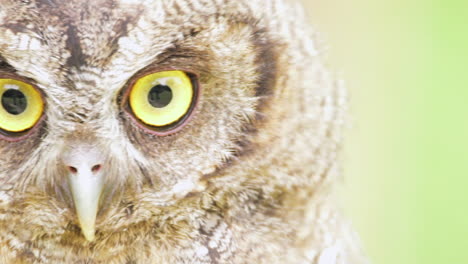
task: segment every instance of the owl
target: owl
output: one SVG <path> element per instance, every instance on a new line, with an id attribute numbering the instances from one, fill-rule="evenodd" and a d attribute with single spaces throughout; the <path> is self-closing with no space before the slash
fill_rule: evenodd
<path id="1" fill-rule="evenodd" d="M 68 0 L 1 0 L 0 8 L 0 263 L 97 263 L 115 264 L 164 263 L 365 263 L 356 234 L 341 214 L 331 195 L 339 170 L 338 157 L 347 102 L 345 87 L 324 67 L 314 31 L 308 27 L 300 5 L 282 0 Z"/>

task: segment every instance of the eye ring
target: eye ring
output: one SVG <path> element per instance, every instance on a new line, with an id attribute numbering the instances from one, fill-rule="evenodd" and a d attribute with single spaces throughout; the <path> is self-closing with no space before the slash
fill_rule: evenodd
<path id="1" fill-rule="evenodd" d="M 30 88 L 35 94 L 33 97 L 39 100 L 40 106 L 38 109 L 41 109 L 36 114 L 38 117 L 33 120 L 35 120 L 31 125 L 31 126 L 20 131 L 9 131 L 4 129 L 0 127 L 0 140 L 4 140 L 10 142 L 16 142 L 21 141 L 27 138 L 33 134 L 40 126 L 45 118 L 45 114 L 46 104 L 45 97 L 41 90 L 36 86 L 32 80 L 15 74 L 9 73 L 0 73 L 0 80 L 11 80 L 22 83 Z M 5 112 L 11 112 L 7 110 L 6 111 L 5 107 L 3 100 L 0 100 L 0 107 L 3 107 L 2 111 Z M 4 92 L 3 91 L 2 95 L 6 93 L 11 90 L 8 90 Z M 27 109 L 22 109 L 22 111 L 26 111 Z M 19 114 L 17 113 L 11 113 L 14 114 Z M 3 97 L 0 99 L 4 99 Z"/>
<path id="2" fill-rule="evenodd" d="M 201 92 L 201 87 L 199 81 L 198 74 L 191 71 L 178 68 L 177 69 L 171 68 L 166 68 L 164 69 L 151 69 L 143 71 L 135 75 L 128 84 L 125 89 L 121 100 L 120 105 L 126 115 L 132 120 L 134 124 L 148 134 L 159 136 L 167 136 L 180 131 L 193 117 L 198 104 Z M 187 111 L 177 120 L 173 123 L 163 126 L 153 126 L 145 123 L 137 117 L 130 104 L 130 95 L 135 86 L 136 83 L 143 78 L 150 75 L 165 72 L 181 72 L 186 74 L 189 79 L 193 91 L 190 104 Z"/>

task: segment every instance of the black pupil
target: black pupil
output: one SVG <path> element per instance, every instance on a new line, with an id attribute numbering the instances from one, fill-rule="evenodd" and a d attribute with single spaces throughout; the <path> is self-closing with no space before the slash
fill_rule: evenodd
<path id="1" fill-rule="evenodd" d="M 15 115 L 22 114 L 20 113 L 24 112 L 27 106 L 27 101 L 25 95 L 21 92 L 17 90 L 11 89 L 10 89 L 3 93 L 1 100 L 3 108 L 9 113 Z"/>
<path id="2" fill-rule="evenodd" d="M 156 108 L 162 108 L 166 106 L 171 102 L 173 95 L 172 96 L 172 91 L 169 86 L 159 84 L 159 85 L 154 86 L 150 91 L 148 95 L 148 100 L 151 105 Z"/>

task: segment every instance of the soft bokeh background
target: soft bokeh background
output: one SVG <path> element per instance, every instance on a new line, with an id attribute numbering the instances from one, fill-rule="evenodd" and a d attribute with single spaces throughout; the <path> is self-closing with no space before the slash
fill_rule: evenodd
<path id="1" fill-rule="evenodd" d="M 328 63 L 347 82 L 351 96 L 352 128 L 348 131 L 343 156 L 346 181 L 341 194 L 346 205 L 346 209 L 362 237 L 366 249 L 374 264 L 468 264 L 468 60 L 468 0 L 302 0 L 305 4 L 311 21 L 320 32 L 327 45 L 326 51 Z"/>

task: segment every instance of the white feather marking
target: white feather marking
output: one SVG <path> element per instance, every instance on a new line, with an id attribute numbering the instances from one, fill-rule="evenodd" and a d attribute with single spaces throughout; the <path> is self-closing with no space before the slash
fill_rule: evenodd
<path id="1" fill-rule="evenodd" d="M 18 44 L 17 49 L 22 51 L 27 50 L 28 50 L 30 38 L 28 35 L 22 34 L 20 34 L 18 40 Z"/>
<path id="2" fill-rule="evenodd" d="M 11 200 L 11 196 L 6 193 L 2 191 L 0 191 L 0 204 L 9 204 L 7 203 L 11 202 L 12 198 Z"/>
<path id="3" fill-rule="evenodd" d="M 141 45 L 137 43 L 132 39 L 128 37 L 123 37 L 119 39 L 119 46 L 121 47 L 125 47 L 125 49 L 127 52 L 127 53 L 129 52 L 137 54 L 141 54 L 145 52 L 145 50 Z M 128 55 L 130 54 L 125 54 Z"/>
<path id="4" fill-rule="evenodd" d="M 202 257 L 207 255 L 209 251 L 208 250 L 206 247 L 202 246 L 201 246 L 197 248 L 196 247 L 196 252 L 197 256 L 201 258 Z"/>
<path id="5" fill-rule="evenodd" d="M 333 246 L 325 249 L 320 256 L 318 263 L 319 264 L 334 264 L 336 263 L 339 252 L 337 246 Z"/>
<path id="6" fill-rule="evenodd" d="M 172 191 L 176 196 L 181 197 L 185 196 L 185 195 L 196 187 L 192 180 L 185 180 L 176 184 L 172 189 Z"/>
<path id="7" fill-rule="evenodd" d="M 40 50 L 42 49 L 41 44 L 39 40 L 35 38 L 32 38 L 30 41 L 29 46 L 29 50 Z"/>

